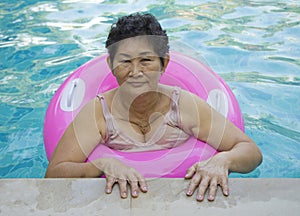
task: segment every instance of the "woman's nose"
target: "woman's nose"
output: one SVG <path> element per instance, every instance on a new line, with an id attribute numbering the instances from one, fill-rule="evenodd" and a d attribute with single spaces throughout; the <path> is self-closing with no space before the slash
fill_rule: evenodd
<path id="1" fill-rule="evenodd" d="M 141 66 L 137 64 L 133 64 L 129 74 L 131 76 L 138 76 L 142 75 L 143 72 L 142 71 Z"/>

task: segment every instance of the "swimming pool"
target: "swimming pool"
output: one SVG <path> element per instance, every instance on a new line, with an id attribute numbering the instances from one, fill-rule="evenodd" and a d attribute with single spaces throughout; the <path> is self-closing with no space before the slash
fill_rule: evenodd
<path id="1" fill-rule="evenodd" d="M 228 83 L 238 100 L 244 116 L 246 132 L 260 147 L 265 157 L 262 165 L 249 174 L 231 174 L 231 177 L 300 177 L 300 57 L 300 1 L 242 1 L 237 0 L 219 1 L 214 0 L 206 1 L 163 1 L 117 0 L 108 1 L 100 0 L 55 0 L 51 1 L 33 0 L 5 0 L 0 2 L 0 101 L 0 178 L 24 178 L 43 177 L 48 163 L 45 154 L 43 144 L 43 121 L 47 106 L 54 92 L 71 72 L 86 61 L 105 52 L 104 45 L 109 26 L 118 16 L 138 11 L 147 11 L 153 13 L 159 20 L 170 36 L 172 49 L 206 62 Z"/>

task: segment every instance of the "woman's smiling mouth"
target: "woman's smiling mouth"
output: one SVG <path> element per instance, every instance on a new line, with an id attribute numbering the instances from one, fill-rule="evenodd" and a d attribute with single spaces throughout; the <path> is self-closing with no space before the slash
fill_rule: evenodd
<path id="1" fill-rule="evenodd" d="M 146 82 L 144 81 L 129 81 L 128 83 L 134 87 L 139 87 L 143 86 Z"/>

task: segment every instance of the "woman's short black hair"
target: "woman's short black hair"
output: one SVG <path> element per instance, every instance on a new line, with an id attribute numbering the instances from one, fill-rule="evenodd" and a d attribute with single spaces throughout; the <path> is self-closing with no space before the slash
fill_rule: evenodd
<path id="1" fill-rule="evenodd" d="M 165 55 L 169 52 L 169 44 L 168 37 L 165 30 L 163 30 L 160 24 L 157 20 L 152 14 L 146 13 L 145 14 L 139 13 L 135 13 L 126 16 L 120 17 L 116 23 L 112 25 L 106 43 L 106 47 L 110 56 L 111 62 L 113 60 L 118 46 L 116 44 L 121 41 L 128 38 L 147 35 L 147 38 L 153 46 L 154 50 L 160 58 L 163 65 Z"/>

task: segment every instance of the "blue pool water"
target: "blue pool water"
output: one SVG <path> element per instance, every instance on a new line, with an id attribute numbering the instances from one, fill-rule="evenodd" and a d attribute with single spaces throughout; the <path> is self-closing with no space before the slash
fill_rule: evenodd
<path id="1" fill-rule="evenodd" d="M 163 1 L 119 0 L 51 0 L 1 0 L 0 5 L 0 123 L 0 178 L 20 178 L 43 177 L 48 163 L 44 152 L 43 141 L 43 124 L 46 108 L 55 91 L 69 74 L 80 65 L 96 56 L 105 53 L 104 44 L 109 27 L 119 16 L 138 11 L 147 11 L 155 15 L 169 34 L 172 48 L 206 62 L 228 83 L 239 101 L 245 122 L 246 133 L 255 140 L 263 152 L 264 158 L 262 165 L 249 174 L 231 174 L 231 177 L 300 177 L 300 32 L 300 4 L 298 0 L 291 1 L 275 1 L 253 0 L 248 1 L 232 0 L 221 1 L 213 0 L 191 1 L 167 0 Z"/>

